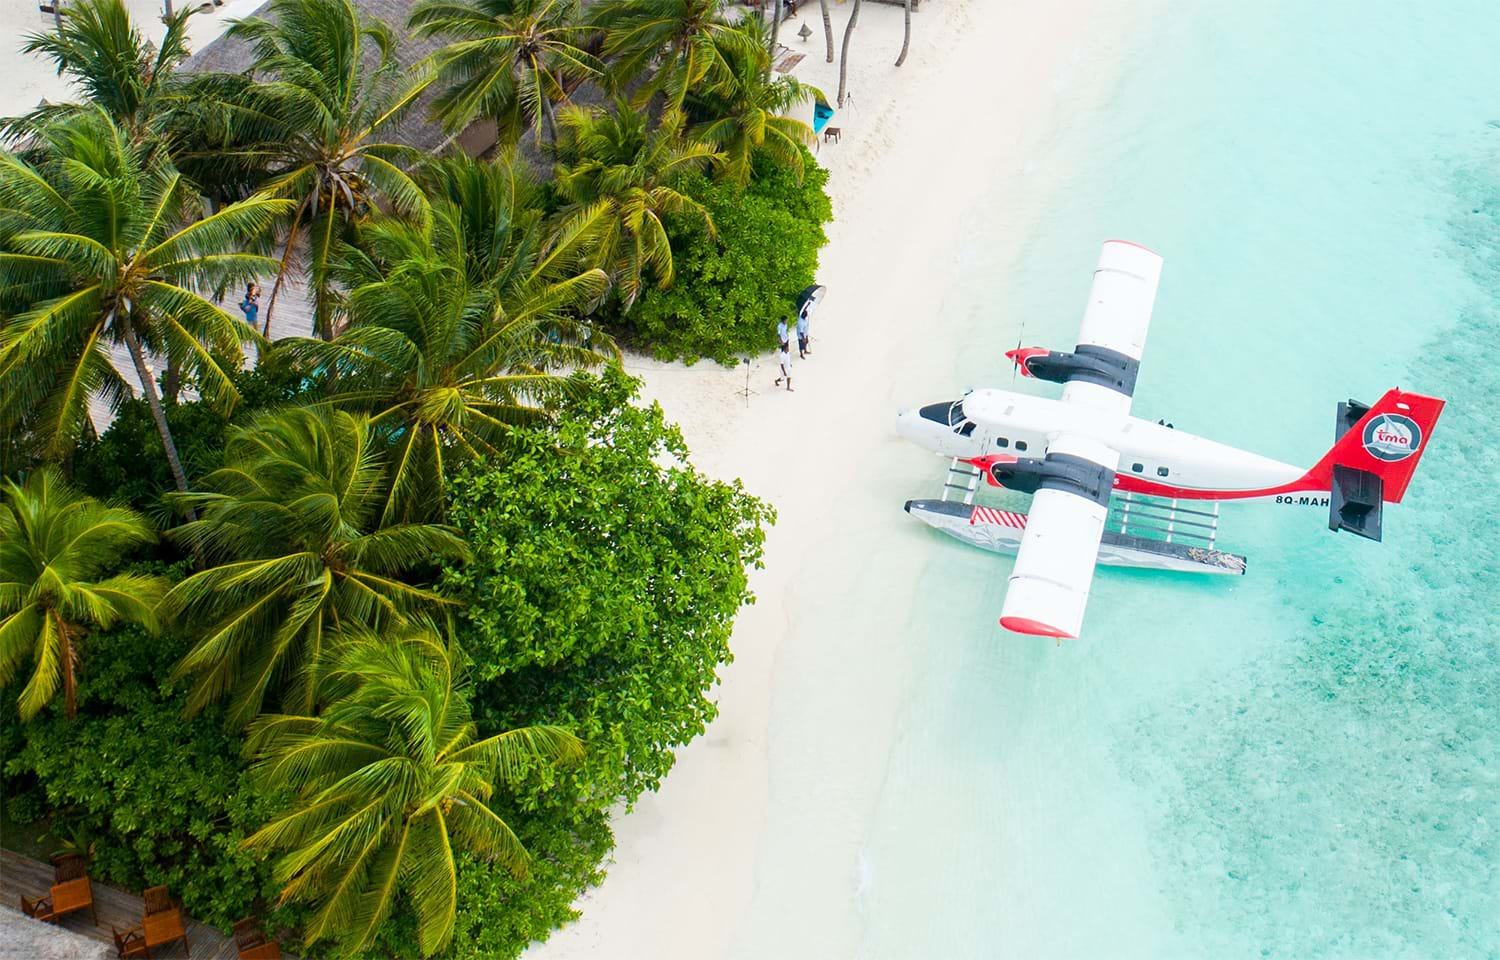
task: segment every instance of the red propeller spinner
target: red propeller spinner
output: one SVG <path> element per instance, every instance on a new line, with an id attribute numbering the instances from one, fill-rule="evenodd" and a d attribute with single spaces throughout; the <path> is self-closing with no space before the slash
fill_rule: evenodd
<path id="1" fill-rule="evenodd" d="M 1033 357 L 1046 355 L 1050 352 L 1047 348 L 1039 347 L 1021 347 L 1005 352 L 1005 356 L 1013 361 L 1023 376 L 1029 377 L 1033 376 L 1027 367 L 1027 362 Z"/>
<path id="2" fill-rule="evenodd" d="M 995 480 L 991 470 L 992 466 L 999 463 L 1014 463 L 1018 461 L 1017 457 L 1009 455 L 988 455 L 974 458 L 962 458 L 961 462 L 974 466 L 982 472 L 988 484 L 997 487 L 1003 486 Z"/>

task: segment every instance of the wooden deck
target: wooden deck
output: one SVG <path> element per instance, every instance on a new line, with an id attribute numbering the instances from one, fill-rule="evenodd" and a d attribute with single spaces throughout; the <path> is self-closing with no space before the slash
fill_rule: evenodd
<path id="1" fill-rule="evenodd" d="M 278 295 L 275 312 L 271 314 L 270 339 L 274 341 L 288 336 L 313 336 L 313 328 L 311 296 L 301 276 L 292 275 Z M 109 349 L 114 366 L 129 386 L 133 396 L 140 396 L 138 377 L 128 353 L 123 345 L 112 345 Z M 113 420 L 114 415 L 103 398 L 95 394 L 90 401 L 90 414 L 96 430 L 102 433 Z M 272 286 L 272 277 L 262 281 L 261 311 L 257 323 L 264 324 Z M 221 305 L 232 316 L 237 318 L 241 315 L 236 305 L 242 291 L 230 291 Z M 163 358 L 153 355 L 147 358 L 148 368 L 155 373 L 163 369 Z M 246 366 L 254 366 L 256 354 L 253 348 L 246 347 L 244 353 Z M 184 388 L 181 395 L 184 400 L 197 400 L 197 394 L 190 388 Z"/>
<path id="2" fill-rule="evenodd" d="M 91 885 L 98 917 L 98 926 L 94 925 L 87 909 L 61 917 L 58 926 L 109 945 L 112 955 L 114 944 L 110 925 L 122 931 L 140 924 L 144 911 L 142 899 L 93 881 Z M 20 896 L 36 899 L 47 894 L 53 882 L 53 867 L 8 851 L 0 850 L 0 907 L 20 914 Z M 188 942 L 186 951 L 180 942 L 151 949 L 152 960 L 169 960 L 191 956 L 192 960 L 237 960 L 239 954 L 232 938 L 213 928 L 196 922 L 184 916 Z M 293 960 L 290 954 L 282 955 Z"/>

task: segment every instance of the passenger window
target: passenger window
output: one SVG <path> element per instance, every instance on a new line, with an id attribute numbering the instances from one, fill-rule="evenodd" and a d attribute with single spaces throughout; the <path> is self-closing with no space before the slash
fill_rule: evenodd
<path id="1" fill-rule="evenodd" d="M 1137 462 L 1132 464 L 1131 471 L 1137 473 L 1142 473 L 1144 468 L 1142 463 Z"/>
<path id="2" fill-rule="evenodd" d="M 1158 476 L 1165 477 L 1169 475 L 1169 469 L 1164 466 L 1157 468 L 1157 472 Z"/>
<path id="3" fill-rule="evenodd" d="M 1005 448 L 1009 446 L 1009 442 L 1008 438 L 1000 437 L 996 439 L 996 446 L 1000 448 Z"/>
<path id="4" fill-rule="evenodd" d="M 1025 441 L 1021 441 L 1017 440 L 1015 446 L 1015 448 L 1020 451 L 1024 451 L 1027 450 L 1027 444 Z"/>

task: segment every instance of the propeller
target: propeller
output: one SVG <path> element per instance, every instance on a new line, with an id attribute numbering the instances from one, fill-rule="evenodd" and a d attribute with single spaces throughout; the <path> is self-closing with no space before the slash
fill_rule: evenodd
<path id="1" fill-rule="evenodd" d="M 1024 323 L 1019 332 L 1015 351 L 1009 355 L 1013 358 L 1012 380 L 1014 384 L 1017 377 L 1020 366 L 1020 361 L 1015 357 L 1019 353 L 1024 336 Z"/>

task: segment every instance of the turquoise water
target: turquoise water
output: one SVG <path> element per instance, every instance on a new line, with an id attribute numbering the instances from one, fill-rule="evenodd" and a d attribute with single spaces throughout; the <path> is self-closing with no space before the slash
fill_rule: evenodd
<path id="1" fill-rule="evenodd" d="M 765 891 L 742 944 L 813 943 L 824 955 L 875 958 L 1492 958 L 1500 956 L 1500 616 L 1500 163 L 1500 13 L 1491 2 L 1404 3 L 1178 0 L 1140 34 L 1105 105 L 1062 126 L 1036 162 L 1067 168 L 1013 272 L 997 278 L 982 252 L 958 267 L 963 293 L 945 301 L 944 328 L 976 347 L 955 362 L 955 386 L 993 382 L 1023 319 L 1026 341 L 1066 348 L 1076 331 L 1099 241 L 1116 235 L 1149 244 L 1167 259 L 1136 398 L 1135 412 L 1291 462 L 1312 462 L 1331 442 L 1336 401 L 1374 398 L 1394 384 L 1449 400 L 1406 503 L 1387 509 L 1383 545 L 1326 531 L 1326 510 L 1246 504 L 1225 508 L 1223 546 L 1250 556 L 1250 575 L 1233 583 L 1108 570 L 1098 576 L 1082 641 L 1059 647 L 1002 634 L 994 625 L 1009 564 L 918 530 L 904 532 L 899 547 L 932 553 L 902 641 L 911 654 L 868 810 L 848 812 L 859 850 L 851 932 L 826 934 L 839 920 L 802 917 L 800 941 L 756 929 L 797 908 Z M 801 729 L 772 731 L 789 756 L 773 767 L 773 833 L 821 808 L 816 780 L 802 800 L 785 799 L 818 716 Z M 1016 225 L 981 203 L 967 227 L 980 252 Z M 772 844 L 760 882 L 796 884 L 797 850 Z M 843 668 L 850 684 L 875 683 L 854 654 Z M 817 696 L 812 681 L 785 696 Z"/>

